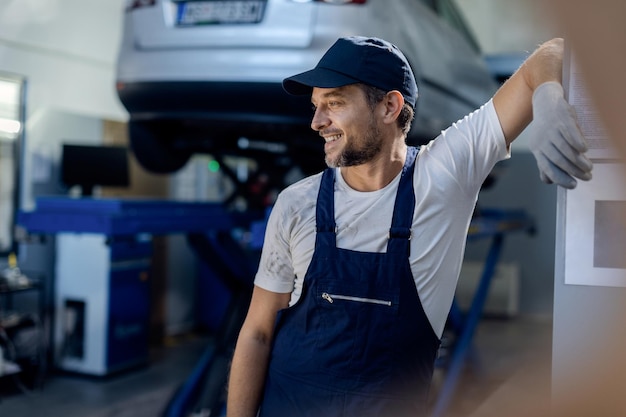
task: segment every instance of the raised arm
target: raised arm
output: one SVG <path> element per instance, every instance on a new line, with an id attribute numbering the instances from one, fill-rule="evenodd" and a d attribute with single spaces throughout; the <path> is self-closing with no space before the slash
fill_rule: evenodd
<path id="1" fill-rule="evenodd" d="M 498 90 L 493 99 L 495 108 L 508 146 L 530 123 L 529 136 L 529 147 L 535 156 L 542 180 L 547 183 L 555 183 L 567 188 L 573 188 L 577 185 L 574 177 L 584 180 L 590 180 L 592 164 L 584 154 L 587 149 L 585 140 L 577 125 L 574 110 L 565 100 L 561 84 L 564 43 L 563 39 L 553 39 L 539 46 L 506 83 Z"/>
<path id="2" fill-rule="evenodd" d="M 236 346 L 231 367 L 228 388 L 227 417 L 255 417 L 261 400 L 270 353 L 276 316 L 279 310 L 288 306 L 290 295 L 270 292 L 255 286 L 247 316 L 240 332 Z"/>
<path id="3" fill-rule="evenodd" d="M 515 140 L 532 120 L 532 96 L 535 89 L 544 82 L 553 81 L 561 83 L 562 73 L 563 39 L 554 39 L 539 46 L 526 60 L 521 66 L 496 93 L 493 100 L 508 145 Z"/>

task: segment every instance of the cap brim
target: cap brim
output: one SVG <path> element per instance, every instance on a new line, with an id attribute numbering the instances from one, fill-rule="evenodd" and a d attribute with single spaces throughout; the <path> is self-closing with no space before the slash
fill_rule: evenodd
<path id="1" fill-rule="evenodd" d="M 317 67 L 313 69 L 284 79 L 282 84 L 285 91 L 293 95 L 306 95 L 311 94 L 313 87 L 326 88 L 335 88 L 360 82 L 356 79 L 329 69 Z"/>

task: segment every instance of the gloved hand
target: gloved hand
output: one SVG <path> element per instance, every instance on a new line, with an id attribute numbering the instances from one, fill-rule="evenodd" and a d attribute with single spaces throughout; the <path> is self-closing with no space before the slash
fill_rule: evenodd
<path id="1" fill-rule="evenodd" d="M 575 177 L 585 181 L 591 179 L 592 162 L 583 154 L 587 151 L 586 142 L 577 124 L 575 111 L 565 100 L 562 85 L 557 82 L 546 82 L 536 88 L 532 96 L 533 112 L 533 120 L 530 126 L 529 147 L 535 157 L 540 173 L 541 180 L 546 183 L 554 183 L 569 189 L 575 188 L 577 183 Z"/>

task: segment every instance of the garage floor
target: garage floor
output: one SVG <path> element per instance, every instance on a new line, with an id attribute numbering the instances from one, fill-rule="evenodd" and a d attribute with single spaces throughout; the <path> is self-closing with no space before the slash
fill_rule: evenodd
<path id="1" fill-rule="evenodd" d="M 473 352 L 458 383 L 453 402 L 449 407 L 446 417 L 510 417 L 547 416 L 549 412 L 552 338 L 552 323 L 546 320 L 526 319 L 514 320 L 484 320 L 480 323 L 475 336 Z M 444 370 L 437 370 L 433 384 L 435 389 L 442 384 L 445 374 Z"/>
<path id="2" fill-rule="evenodd" d="M 210 341 L 209 337 L 192 335 L 168 340 L 163 348 L 153 349 L 150 366 L 105 378 L 96 378 L 72 375 L 52 374 L 47 376 L 43 389 L 27 393 L 7 391 L 7 381 L 3 381 L 0 402 L 0 416 L 21 417 L 44 416 L 57 417 L 156 417 L 160 415 L 176 390 L 190 373 Z M 507 320 L 485 320 L 480 323 L 474 341 L 473 352 L 457 387 L 454 401 L 448 409 L 447 417 L 493 417 L 511 414 L 503 413 L 503 409 L 515 410 L 523 415 L 545 415 L 549 393 L 549 380 L 552 325 L 549 321 L 523 319 Z M 444 369 L 437 369 L 432 390 L 437 391 L 446 375 Z"/>

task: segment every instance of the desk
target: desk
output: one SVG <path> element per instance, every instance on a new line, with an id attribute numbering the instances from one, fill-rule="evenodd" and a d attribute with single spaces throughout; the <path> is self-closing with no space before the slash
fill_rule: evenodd
<path id="1" fill-rule="evenodd" d="M 522 210 L 483 209 L 473 218 L 468 231 L 467 242 L 482 239 L 491 239 L 491 244 L 485 262 L 484 268 L 477 288 L 473 297 L 469 311 L 465 313 L 461 312 L 454 300 L 450 313 L 450 320 L 457 335 L 456 340 L 443 385 L 432 413 L 432 417 L 443 417 L 451 401 L 468 352 L 471 347 L 472 338 L 482 314 L 489 289 L 500 255 L 505 236 L 509 233 L 523 231 L 530 233 L 534 233 L 534 224 L 531 218 Z"/>

